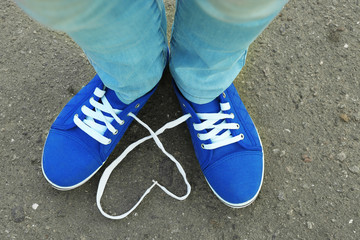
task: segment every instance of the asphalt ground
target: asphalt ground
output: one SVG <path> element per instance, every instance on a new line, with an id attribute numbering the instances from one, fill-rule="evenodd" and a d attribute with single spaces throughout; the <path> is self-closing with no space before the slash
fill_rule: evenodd
<path id="1" fill-rule="evenodd" d="M 261 135 L 265 154 L 265 178 L 262 190 L 255 203 L 244 209 L 231 209 L 220 202 L 208 187 L 195 157 L 187 128 L 184 124 L 163 134 L 160 138 L 167 150 L 175 156 L 184 167 L 193 190 L 186 201 L 177 201 L 169 197 L 159 189 L 154 189 L 137 209 L 124 220 L 114 221 L 103 218 L 96 206 L 95 195 L 102 170 L 80 188 L 66 192 L 57 191 L 48 184 L 42 175 L 40 163 L 43 145 L 50 126 L 62 108 L 95 74 L 80 48 L 65 34 L 49 30 L 30 19 L 10 0 L 1 0 L 0 5 L 0 160 L 0 239 L 289 239 L 360 239 L 360 185 L 360 128 L 359 74 L 360 50 L 360 5 L 358 0 L 316 0 L 289 1 L 281 13 L 250 47 L 247 63 L 234 82 Z M 148 141 L 132 152 L 121 166 L 114 171 L 104 195 L 103 204 L 107 211 L 119 214 L 131 207 L 155 178 L 179 194 L 184 193 L 185 187 L 175 167 L 152 142 Z M 157 91 L 138 115 L 154 129 L 182 115 L 176 97 L 171 88 L 169 72 L 165 72 Z M 108 161 L 116 158 L 128 145 L 148 133 L 138 124 L 134 122 Z M 165 0 L 169 27 L 173 20 L 175 3 Z"/>

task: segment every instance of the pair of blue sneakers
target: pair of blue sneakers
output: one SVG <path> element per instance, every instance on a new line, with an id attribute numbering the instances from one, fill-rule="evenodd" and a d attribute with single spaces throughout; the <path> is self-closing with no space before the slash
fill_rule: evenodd
<path id="1" fill-rule="evenodd" d="M 209 185 L 217 197 L 230 207 L 245 207 L 255 200 L 260 190 L 263 178 L 264 165 L 262 148 L 259 136 L 253 123 L 233 84 L 218 97 L 210 103 L 201 105 L 193 103 L 184 98 L 174 83 L 174 88 L 184 113 L 192 115 L 187 121 L 193 145 L 202 170 Z M 129 105 L 122 103 L 117 97 L 114 91 L 105 87 L 100 78 L 96 75 L 91 81 L 74 96 L 61 112 L 51 127 L 44 148 L 42 160 L 42 168 L 44 176 L 53 187 L 60 190 L 68 190 L 76 188 L 86 182 L 99 170 L 115 147 L 133 120 L 130 113 L 137 114 L 154 92 L 155 88 Z"/>

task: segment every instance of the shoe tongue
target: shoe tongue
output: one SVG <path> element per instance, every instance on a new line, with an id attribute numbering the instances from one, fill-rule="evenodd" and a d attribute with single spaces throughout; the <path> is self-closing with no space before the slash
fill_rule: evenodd
<path id="1" fill-rule="evenodd" d="M 116 109 L 121 110 L 125 109 L 128 105 L 122 102 L 117 96 L 115 92 L 115 91 L 112 90 L 108 88 L 107 87 L 105 95 L 106 97 L 113 109 Z"/>
<path id="2" fill-rule="evenodd" d="M 204 104 L 201 104 L 191 103 L 196 113 L 216 113 L 220 112 L 220 101 L 218 97 L 212 101 L 208 103 Z"/>

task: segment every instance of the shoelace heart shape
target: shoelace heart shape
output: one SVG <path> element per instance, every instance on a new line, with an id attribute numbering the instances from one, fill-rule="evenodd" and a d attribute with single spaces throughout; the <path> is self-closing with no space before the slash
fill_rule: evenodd
<path id="1" fill-rule="evenodd" d="M 137 207 L 156 185 L 159 187 L 168 195 L 178 200 L 185 200 L 189 195 L 191 191 L 191 187 L 187 179 L 186 174 L 180 163 L 169 153 L 165 149 L 158 137 L 163 132 L 167 129 L 171 129 L 184 122 L 192 115 L 188 114 L 177 119 L 166 124 L 155 132 L 146 124 L 143 122 L 132 113 L 129 113 L 128 116 L 132 117 L 149 131 L 150 135 L 139 140 L 133 143 L 127 147 L 121 155 L 117 158 L 106 168 L 101 177 L 99 183 L 96 198 L 98 208 L 103 215 L 108 218 L 116 220 L 125 218 L 127 216 L 137 208 Z M 112 172 L 124 159 L 134 148 L 153 137 L 156 144 L 166 156 L 167 156 L 175 163 L 178 170 L 182 176 L 187 188 L 186 194 L 182 196 L 178 196 L 169 191 L 167 188 L 160 184 L 155 180 L 153 180 L 153 184 L 147 189 L 135 205 L 131 209 L 124 213 L 120 215 L 114 216 L 109 214 L 104 211 L 101 205 L 101 199 L 103 195 L 107 182 Z"/>
<path id="2" fill-rule="evenodd" d="M 128 146 L 121 155 L 112 162 L 104 171 L 99 182 L 96 199 L 98 208 L 105 217 L 112 219 L 123 219 L 136 209 L 136 208 L 155 186 L 159 187 L 168 195 L 178 200 L 183 200 L 187 198 L 191 191 L 191 187 L 186 177 L 186 174 L 180 163 L 169 153 L 167 152 L 157 136 L 162 133 L 167 129 L 173 128 L 187 120 L 191 115 L 185 115 L 173 121 L 166 124 L 161 128 L 155 132 L 146 124 L 136 117 L 136 115 L 130 112 L 128 116 L 132 117 L 149 131 L 150 135 L 139 140 Z M 134 148 L 153 137 L 156 144 L 167 157 L 176 164 L 176 166 L 183 178 L 187 188 L 186 194 L 182 196 L 178 196 L 169 191 L 166 187 L 162 185 L 155 180 L 153 180 L 153 184 L 147 189 L 135 205 L 129 210 L 121 215 L 115 216 L 109 214 L 104 211 L 101 205 L 101 199 L 105 189 L 108 180 L 112 172 Z M 96 101 L 92 96 L 89 103 L 93 106 L 93 110 L 85 106 L 80 109 L 84 114 L 86 116 L 84 120 L 80 119 L 77 114 L 74 117 L 74 122 L 77 126 L 91 137 L 101 143 L 106 145 L 111 143 L 111 139 L 102 136 L 107 129 L 115 135 L 117 134 L 118 130 L 113 127 L 112 123 L 113 119 L 121 125 L 124 125 L 124 120 L 120 119 L 117 115 L 123 111 L 121 110 L 113 109 L 111 105 L 105 96 L 106 90 L 102 90 L 96 87 L 94 94 L 100 101 Z M 99 122 L 105 123 L 101 125 Z"/>

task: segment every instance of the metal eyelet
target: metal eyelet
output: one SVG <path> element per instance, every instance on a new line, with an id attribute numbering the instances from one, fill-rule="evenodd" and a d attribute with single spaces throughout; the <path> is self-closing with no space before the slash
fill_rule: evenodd
<path id="1" fill-rule="evenodd" d="M 241 133 L 240 136 L 242 141 L 244 138 L 244 134 Z"/>
<path id="2" fill-rule="evenodd" d="M 204 150 L 205 149 L 205 145 L 203 144 L 201 144 L 201 146 Z"/>
<path id="3" fill-rule="evenodd" d="M 76 114 L 75 113 L 74 118 L 79 116 L 77 115 L 79 114 Z"/>
<path id="4" fill-rule="evenodd" d="M 135 108 L 139 108 L 140 104 L 138 104 L 140 103 L 136 104 Z"/>
<path id="5" fill-rule="evenodd" d="M 226 98 L 226 95 L 224 91 L 222 94 L 223 98 Z"/>
<path id="6" fill-rule="evenodd" d="M 200 140 L 200 136 L 199 133 L 197 133 L 197 136 Z"/>
<path id="7" fill-rule="evenodd" d="M 114 133 L 113 134 L 113 135 L 117 135 L 118 134 L 118 130 L 116 129 Z"/>
<path id="8" fill-rule="evenodd" d="M 126 122 L 123 120 L 118 124 L 122 125 Z"/>
<path id="9" fill-rule="evenodd" d="M 185 108 L 186 108 L 186 105 L 184 104 L 181 105 Z"/>
<path id="10" fill-rule="evenodd" d="M 109 139 L 108 144 L 111 144 L 112 140 L 111 142 L 111 139 Z"/>
<path id="11" fill-rule="evenodd" d="M 240 127 L 240 125 L 238 124 L 236 124 L 236 129 L 239 129 Z"/>
<path id="12" fill-rule="evenodd" d="M 231 115 L 231 119 L 234 119 L 235 117 L 233 113 L 229 114 Z"/>

